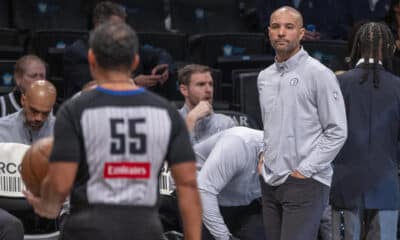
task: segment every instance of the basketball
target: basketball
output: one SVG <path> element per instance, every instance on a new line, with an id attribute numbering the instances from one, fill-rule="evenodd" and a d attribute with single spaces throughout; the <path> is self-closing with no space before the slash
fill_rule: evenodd
<path id="1" fill-rule="evenodd" d="M 36 142 L 28 149 L 23 158 L 21 166 L 21 176 L 24 183 L 27 189 L 36 196 L 40 196 L 40 186 L 47 173 L 48 169 L 48 161 L 51 151 L 53 143 L 53 138 L 49 137 L 47 138 L 41 139 Z"/>

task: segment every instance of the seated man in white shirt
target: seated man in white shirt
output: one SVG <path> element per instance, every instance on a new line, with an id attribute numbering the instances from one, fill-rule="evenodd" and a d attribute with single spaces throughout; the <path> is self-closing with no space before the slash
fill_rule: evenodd
<path id="1" fill-rule="evenodd" d="M 263 131 L 253 129 L 244 127 L 235 127 L 219 133 L 194 146 L 198 168 L 201 169 L 198 176 L 198 183 L 201 196 L 203 211 L 203 223 L 207 229 L 203 229 L 203 239 L 215 239 L 220 240 L 237 239 L 258 240 L 265 239 L 264 235 L 262 214 L 261 207 L 261 189 L 259 185 L 259 177 L 257 172 L 258 154 L 263 145 Z"/>
<path id="2" fill-rule="evenodd" d="M 193 144 L 197 143 L 220 131 L 233 127 L 237 124 L 229 117 L 222 114 L 214 113 L 212 108 L 214 89 L 214 81 L 211 74 L 211 69 L 207 66 L 195 64 L 189 64 L 182 68 L 178 72 L 178 79 L 180 87 L 180 93 L 184 96 L 185 100 L 184 106 L 179 111 L 181 115 L 185 120 Z"/>
<path id="3" fill-rule="evenodd" d="M 21 143 L 30 145 L 35 141 L 41 138 L 47 137 L 52 135 L 55 118 L 51 112 L 56 100 L 56 88 L 49 82 L 45 80 L 39 80 L 34 82 L 27 87 L 26 91 L 21 98 L 22 109 L 17 112 L 0 119 L 0 142 L 6 142 Z"/>

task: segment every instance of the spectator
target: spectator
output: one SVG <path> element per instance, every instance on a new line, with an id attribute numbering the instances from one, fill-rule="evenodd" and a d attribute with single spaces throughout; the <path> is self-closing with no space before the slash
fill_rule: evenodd
<path id="1" fill-rule="evenodd" d="M 21 96 L 29 85 L 34 81 L 38 80 L 42 80 L 46 78 L 46 67 L 45 62 L 38 57 L 34 55 L 26 55 L 17 60 L 14 67 L 14 77 L 16 86 L 14 90 L 6 95 L 0 97 L 0 118 L 20 110 L 21 108 Z"/>
<path id="2" fill-rule="evenodd" d="M 175 90 L 177 86 L 171 81 L 168 82 L 168 86 L 165 87 L 167 80 L 171 79 L 170 73 L 174 71 L 174 66 L 172 58 L 165 50 L 157 48 L 140 47 L 139 52 L 141 59 L 140 64 L 134 74 L 135 76 L 134 81 L 140 86 L 152 88 L 154 90 L 164 92 L 164 88 L 171 88 L 171 84 Z M 71 45 L 67 47 L 64 56 L 64 79 L 67 84 L 67 96 L 71 96 L 82 89 L 83 85 L 92 80 L 89 70 L 88 59 L 87 53 L 89 48 L 87 37 L 76 41 Z M 93 12 L 93 18 L 94 28 L 107 21 L 125 22 L 126 18 L 125 10 L 117 4 L 108 1 L 104 1 L 97 4 Z M 163 85 L 163 87 L 156 87 L 159 85 Z"/>

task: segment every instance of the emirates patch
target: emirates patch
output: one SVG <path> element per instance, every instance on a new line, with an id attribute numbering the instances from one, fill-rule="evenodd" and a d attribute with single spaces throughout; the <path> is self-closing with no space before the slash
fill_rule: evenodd
<path id="1" fill-rule="evenodd" d="M 150 177 L 150 163 L 146 162 L 113 162 L 111 163 L 105 163 L 104 166 L 104 178 L 107 179 L 149 179 Z"/>

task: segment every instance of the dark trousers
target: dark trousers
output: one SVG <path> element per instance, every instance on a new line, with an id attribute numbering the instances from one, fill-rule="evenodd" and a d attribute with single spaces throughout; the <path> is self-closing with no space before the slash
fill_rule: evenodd
<path id="1" fill-rule="evenodd" d="M 24 238 L 24 230 L 22 222 L 18 220 L 18 219 L 7 212 L 1 209 L 0 210 L 0 240 L 23 240 Z"/>
<path id="2" fill-rule="evenodd" d="M 396 240 L 398 214 L 398 210 L 385 210 L 365 209 L 359 208 L 361 209 L 347 210 L 341 210 L 333 209 L 333 240 L 358 240 L 362 239 L 367 240 Z M 342 225 L 342 217 L 343 219 L 343 228 Z M 344 237 L 342 237 L 342 229 Z"/>
<path id="3" fill-rule="evenodd" d="M 123 240 L 127 239 L 144 240 L 158 240 L 162 239 L 162 227 L 158 217 L 157 209 L 153 208 L 139 207 L 115 206 L 89 206 L 89 207 L 75 211 L 71 207 L 71 213 L 66 220 L 61 235 L 61 240 L 86 240 L 90 239 L 103 240 Z"/>
<path id="4" fill-rule="evenodd" d="M 41 217 L 34 212 L 32 208 L 28 210 L 20 211 L 10 211 L 11 214 L 16 217 L 22 222 L 24 229 L 24 233 L 30 235 L 44 234 L 53 233 L 59 230 L 58 221 L 57 219 L 49 219 L 42 217 Z"/>
<path id="5" fill-rule="evenodd" d="M 180 215 L 178 203 L 176 196 L 176 192 L 174 192 L 170 195 L 162 195 L 161 193 L 159 200 L 159 217 L 161 221 L 163 228 L 165 232 L 170 231 L 184 232 L 183 231 L 183 227 Z"/>
<path id="6" fill-rule="evenodd" d="M 246 206 L 224 207 L 220 207 L 220 211 L 225 223 L 227 226 L 231 234 L 241 240 L 265 240 L 263 225 L 262 212 L 260 199 L 256 199 L 250 204 Z M 214 238 L 203 224 L 202 240 L 214 240 Z"/>
<path id="7" fill-rule="evenodd" d="M 267 185 L 261 177 L 260 181 L 262 192 L 262 197 L 264 226 L 266 240 L 313 240 L 317 239 L 318 230 L 323 212 L 328 203 L 329 187 L 311 178 L 307 179 L 299 179 L 289 176 L 287 180 L 282 184 L 278 186 Z"/>

